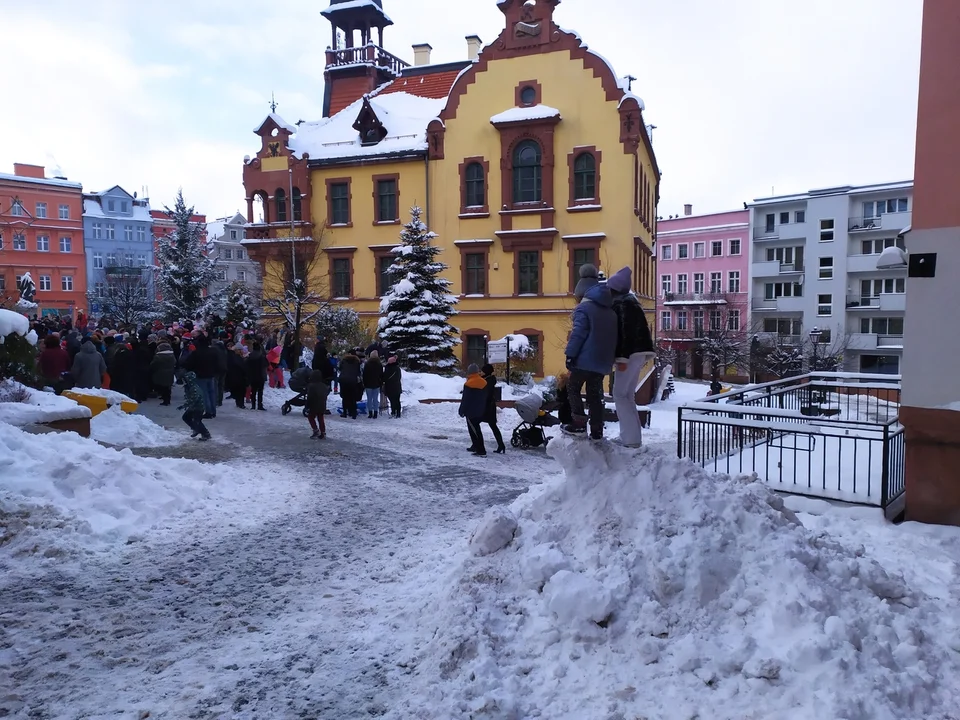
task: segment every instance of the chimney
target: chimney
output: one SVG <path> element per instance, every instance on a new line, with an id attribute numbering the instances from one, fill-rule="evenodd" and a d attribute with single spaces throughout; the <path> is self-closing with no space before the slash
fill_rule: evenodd
<path id="1" fill-rule="evenodd" d="M 432 46 L 428 44 L 425 43 L 413 45 L 414 57 L 414 66 L 426 66 L 431 64 L 431 56 Z"/>
<path id="2" fill-rule="evenodd" d="M 14 174 L 17 176 L 41 179 L 45 179 L 45 170 L 44 166 L 39 166 L 30 164 L 14 163 Z"/>
<path id="3" fill-rule="evenodd" d="M 468 60 L 472 61 L 476 61 L 478 58 L 483 45 L 483 43 L 480 37 L 476 35 L 470 35 L 466 37 L 468 53 Z"/>
<path id="4" fill-rule="evenodd" d="M 691 216 L 693 207 L 692 204 L 685 204 L 684 207 L 684 215 L 687 216 Z"/>

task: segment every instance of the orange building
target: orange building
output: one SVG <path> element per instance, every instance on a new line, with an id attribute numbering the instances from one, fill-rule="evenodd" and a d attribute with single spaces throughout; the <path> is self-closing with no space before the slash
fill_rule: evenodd
<path id="1" fill-rule="evenodd" d="M 83 237 L 83 223 L 82 186 L 63 177 L 47 178 L 43 166 L 15 163 L 13 175 L 0 174 L 0 300 L 18 300 L 18 280 L 28 271 L 36 284 L 36 314 L 58 314 L 75 316 L 79 309 L 87 310 L 87 284 Z"/>

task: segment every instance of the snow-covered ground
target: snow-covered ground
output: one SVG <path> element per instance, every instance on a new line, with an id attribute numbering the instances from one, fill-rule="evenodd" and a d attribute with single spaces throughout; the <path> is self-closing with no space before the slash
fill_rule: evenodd
<path id="1" fill-rule="evenodd" d="M 327 415 L 328 440 L 314 442 L 299 410 L 285 417 L 278 411 L 290 390 L 266 390 L 267 413 L 224 406 L 209 424 L 214 441 L 192 442 L 178 412 L 148 401 L 137 415 L 102 414 L 92 422 L 95 439 L 117 446 L 147 448 L 133 453 L 73 435 L 32 435 L 0 423 L 0 701 L 0 716 L 56 718 L 390 718 L 395 720 L 685 718 L 950 718 L 960 706 L 960 529 L 887 524 L 879 511 L 776 496 L 760 483 L 714 475 L 675 458 L 677 405 L 704 397 L 706 385 L 676 381 L 677 395 L 654 409 L 642 452 L 558 437 L 549 447 L 478 458 L 466 453 L 467 434 L 454 402 L 422 406 L 417 398 L 456 397 L 463 380 L 407 376 L 404 419 L 350 420 Z M 506 441 L 519 417 L 510 409 L 499 414 Z"/>
<path id="2" fill-rule="evenodd" d="M 91 417 L 91 410 L 66 397 L 58 396 L 51 392 L 44 392 L 27 388 L 10 380 L 0 382 L 0 422 L 19 426 L 63 420 L 84 419 Z"/>

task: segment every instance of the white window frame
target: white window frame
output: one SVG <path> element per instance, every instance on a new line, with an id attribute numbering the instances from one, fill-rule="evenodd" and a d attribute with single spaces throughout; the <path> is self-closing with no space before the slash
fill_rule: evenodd
<path id="1" fill-rule="evenodd" d="M 231 240 L 236 240 L 237 238 L 237 232 L 239 232 L 235 229 L 230 229 L 230 234 Z"/>
<path id="2" fill-rule="evenodd" d="M 60 204 L 58 207 L 58 217 L 62 220 L 66 220 L 70 218 L 70 214 L 69 209 L 70 208 L 69 204 Z"/>
<path id="3" fill-rule="evenodd" d="M 718 309 L 712 309 L 710 312 L 710 330 L 714 332 L 722 330 L 723 326 L 723 321 L 722 312 Z"/>
<path id="4" fill-rule="evenodd" d="M 820 220 L 819 242 L 832 242 L 835 240 L 836 232 L 836 226 L 835 219 L 831 218 L 825 218 Z M 829 222 L 829 227 L 824 226 Z"/>
<path id="5" fill-rule="evenodd" d="M 218 272 L 218 280 L 222 282 L 226 281 L 227 279 L 227 274 L 226 269 L 220 269 Z"/>
<path id="6" fill-rule="evenodd" d="M 222 253 L 223 259 L 228 260 L 233 260 L 233 253 L 232 248 L 223 248 Z"/>
<path id="7" fill-rule="evenodd" d="M 794 212 L 794 222 L 798 224 L 805 223 L 805 210 L 798 210 Z"/>
<path id="8" fill-rule="evenodd" d="M 72 275 L 63 275 L 61 278 L 61 285 L 62 291 L 67 292 L 72 292 L 74 288 Z"/>
<path id="9" fill-rule="evenodd" d="M 22 201 L 18 200 L 14 200 L 11 206 L 11 216 L 22 217 L 26 215 L 25 210 L 23 206 Z"/>
<path id="10" fill-rule="evenodd" d="M 693 242 L 693 255 L 694 259 L 701 259 L 706 257 L 705 248 L 705 244 L 704 240 L 699 242 Z"/>
<path id="11" fill-rule="evenodd" d="M 40 275 L 38 279 L 37 291 L 50 292 L 51 290 L 51 275 Z"/>
<path id="12" fill-rule="evenodd" d="M 705 291 L 705 274 L 701 272 L 702 273 L 694 273 L 693 278 L 693 293 L 697 295 L 702 295 Z"/>
<path id="13" fill-rule="evenodd" d="M 14 233 L 13 240 L 12 249 L 16 251 L 26 251 L 26 235 L 22 233 Z"/>
<path id="14" fill-rule="evenodd" d="M 682 243 L 677 245 L 677 260 L 689 259 L 689 245 L 686 243 Z"/>
<path id="15" fill-rule="evenodd" d="M 709 294 L 723 294 L 723 275 L 722 271 L 711 271 L 710 276 L 711 289 Z"/>
<path id="16" fill-rule="evenodd" d="M 664 295 L 672 293 L 672 275 L 661 275 L 661 293 Z"/>
<path id="17" fill-rule="evenodd" d="M 105 297 L 105 283 L 101 282 L 96 282 L 94 286 L 94 293 L 96 297 L 101 298 Z"/>
<path id="18" fill-rule="evenodd" d="M 711 257 L 723 257 L 723 240 L 710 240 L 711 246 Z M 719 244 L 719 252 L 713 252 Z"/>
<path id="19" fill-rule="evenodd" d="M 93 239 L 102 239 L 103 237 L 102 223 L 98 222 L 94 222 L 92 225 Z"/>
<path id="20" fill-rule="evenodd" d="M 146 239 L 146 227 L 142 226 L 137 226 L 136 231 L 136 237 L 138 242 L 144 242 Z"/>
<path id="21" fill-rule="evenodd" d="M 668 332 L 672 330 L 672 312 L 668 310 L 661 311 L 660 324 L 660 329 L 664 332 Z"/>
<path id="22" fill-rule="evenodd" d="M 688 328 L 688 315 L 687 311 L 682 310 L 677 312 L 676 321 L 677 319 L 676 328 L 679 331 L 686 331 Z"/>
<path id="23" fill-rule="evenodd" d="M 246 271 L 241 269 L 237 271 L 237 280 L 241 282 L 246 282 Z"/>
<path id="24" fill-rule="evenodd" d="M 59 240 L 59 248 L 61 253 L 72 253 L 72 238 L 68 236 L 61 236 Z"/>
<path id="25" fill-rule="evenodd" d="M 677 275 L 677 282 L 676 289 L 677 293 L 682 295 L 688 293 L 688 273 L 682 273 Z"/>
<path id="26" fill-rule="evenodd" d="M 115 224 L 111 223 L 106 223 L 106 229 L 107 233 L 106 235 L 106 239 L 111 240 L 115 240 Z"/>
<path id="27" fill-rule="evenodd" d="M 661 255 L 660 259 L 664 261 L 668 261 L 672 260 L 672 245 L 662 245 L 661 248 Z"/>
<path id="28" fill-rule="evenodd" d="M 834 277 L 834 258 L 831 256 L 824 256 L 819 259 L 818 280 L 832 280 Z M 829 265 L 824 265 L 824 260 L 829 260 Z"/>
<path id="29" fill-rule="evenodd" d="M 737 256 L 741 255 L 742 249 L 742 238 L 734 238 L 728 240 L 728 252 L 730 256 Z M 737 244 L 737 250 L 735 253 L 733 250 L 733 244 L 735 241 Z"/>
<path id="30" fill-rule="evenodd" d="M 737 270 L 728 271 L 728 292 L 732 294 L 739 294 L 741 291 L 741 271 Z"/>
<path id="31" fill-rule="evenodd" d="M 37 247 L 37 252 L 43 252 L 48 253 L 50 250 L 50 240 L 49 235 L 38 235 L 36 239 Z"/>
<path id="32" fill-rule="evenodd" d="M 133 225 L 124 225 L 124 240 L 127 242 L 133 242 L 134 235 L 133 230 Z"/>
<path id="33" fill-rule="evenodd" d="M 147 255 L 144 253 L 139 253 L 136 258 L 137 266 L 143 268 L 147 267 Z"/>
<path id="34" fill-rule="evenodd" d="M 833 298 L 832 294 L 818 294 L 817 301 L 817 317 L 831 317 L 833 308 Z M 823 298 L 828 298 L 828 300 L 824 302 Z"/>
<path id="35" fill-rule="evenodd" d="M 728 309 L 727 326 L 728 330 L 736 332 L 741 329 L 741 312 L 739 308 L 735 308 L 731 309 Z"/>
<path id="36" fill-rule="evenodd" d="M 36 202 L 36 218 L 41 219 L 47 219 L 47 202 Z"/>
<path id="37" fill-rule="evenodd" d="M 92 258 L 92 265 L 93 269 L 104 269 L 104 255 L 100 252 L 94 252 Z"/>

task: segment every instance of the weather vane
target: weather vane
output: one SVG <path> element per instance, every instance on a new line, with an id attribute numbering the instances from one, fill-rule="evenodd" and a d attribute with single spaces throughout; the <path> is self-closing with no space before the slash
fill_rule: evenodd
<path id="1" fill-rule="evenodd" d="M 275 100 L 275 96 L 273 92 L 271 94 L 271 102 L 269 103 L 272 112 L 276 112 L 277 104 Z"/>

